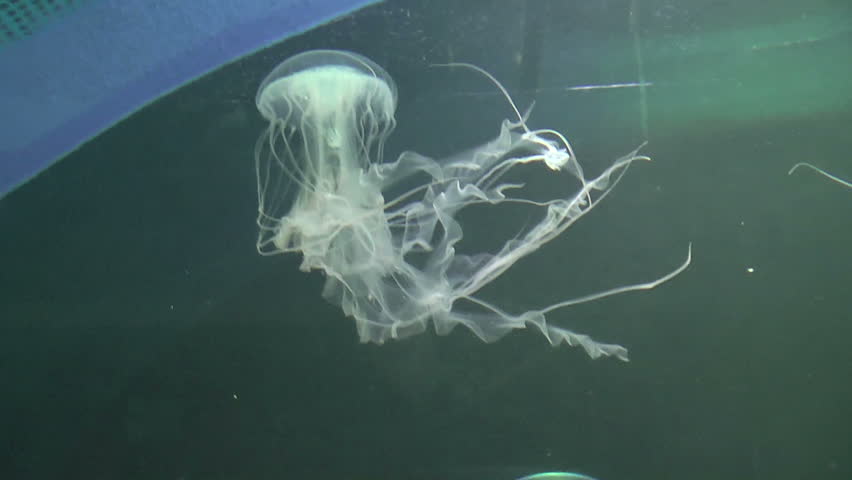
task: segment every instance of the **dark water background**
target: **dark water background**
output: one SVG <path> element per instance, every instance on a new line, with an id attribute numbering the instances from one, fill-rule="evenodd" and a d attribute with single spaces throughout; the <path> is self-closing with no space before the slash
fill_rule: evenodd
<path id="1" fill-rule="evenodd" d="M 483 344 L 462 328 L 443 338 L 429 333 L 383 346 L 358 344 L 353 322 L 321 298 L 322 275 L 299 273 L 297 256 L 262 258 L 254 252 L 256 199 L 252 147 L 264 125 L 254 108 L 255 87 L 271 68 L 290 55 L 310 48 L 341 48 L 361 52 L 387 69 L 400 88 L 399 125 L 387 148 L 392 157 L 405 148 L 440 157 L 492 138 L 509 109 L 489 84 L 473 74 L 428 65 L 455 60 L 479 64 L 504 81 L 521 106 L 538 101 L 530 123 L 564 130 L 591 174 L 644 140 L 638 89 L 567 92 L 562 87 L 637 81 L 629 2 L 389 1 L 240 60 L 156 102 L 97 138 L 0 202 L 0 408 L 0 478 L 174 479 L 346 478 L 351 479 L 505 479 L 551 469 L 579 470 L 602 479 L 852 479 L 851 293 L 852 192 L 809 172 L 785 173 L 797 161 L 809 161 L 852 178 L 852 92 L 828 90 L 852 43 L 851 32 L 801 33 L 754 50 L 738 41 L 756 31 L 820 15 L 852 22 L 847 2 L 765 2 L 643 1 L 637 15 L 648 88 L 648 164 L 636 165 L 604 203 L 565 235 L 523 263 L 485 293 L 514 311 L 657 276 L 679 264 L 693 241 L 695 261 L 686 273 L 657 290 L 618 297 L 557 313 L 554 322 L 630 348 L 631 363 L 589 359 L 578 349 L 550 347 L 535 331 L 513 333 L 495 344 Z M 489 228 L 512 219 L 485 212 L 471 218 L 471 249 L 488 240 Z M 560 180 L 538 172 L 541 189 L 554 189 Z"/>

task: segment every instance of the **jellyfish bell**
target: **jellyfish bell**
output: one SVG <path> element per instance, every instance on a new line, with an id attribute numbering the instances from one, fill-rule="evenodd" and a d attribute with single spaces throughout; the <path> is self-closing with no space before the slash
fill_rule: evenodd
<path id="1" fill-rule="evenodd" d="M 349 133 L 344 127 L 351 127 L 351 121 L 360 120 L 384 124 L 388 134 L 393 127 L 397 96 L 396 84 L 385 70 L 364 56 L 351 52 L 332 50 L 313 50 L 296 55 L 282 62 L 268 74 L 259 87 L 256 97 L 256 105 L 261 114 L 270 122 L 282 120 L 286 123 L 303 123 L 302 127 L 313 125 L 336 129 L 340 135 Z"/>
<path id="2" fill-rule="evenodd" d="M 521 313 L 511 313 L 479 297 L 479 292 L 519 261 L 560 235 L 593 209 L 615 187 L 633 161 L 649 159 L 635 150 L 620 158 L 594 178 L 586 176 L 566 137 L 554 129 L 531 129 L 527 123 L 529 111 L 522 115 L 503 86 L 487 72 L 470 64 L 447 64 L 479 72 L 497 86 L 512 108 L 515 118 L 503 120 L 494 140 L 444 159 L 434 159 L 412 152 L 404 152 L 393 162 L 383 162 L 384 143 L 395 125 L 396 87 L 388 74 L 371 60 L 350 52 L 323 50 L 302 53 L 281 63 L 261 84 L 255 103 L 269 125 L 254 146 L 258 187 L 258 251 L 262 254 L 301 253 L 301 270 L 319 270 L 327 274 L 323 296 L 341 307 L 344 313 L 353 318 L 361 341 L 379 343 L 418 334 L 432 324 L 437 334 L 447 334 L 457 325 L 463 325 L 484 341 L 495 341 L 512 330 L 535 326 L 553 346 L 563 343 L 582 347 L 591 357 L 612 356 L 627 361 L 627 350 L 619 345 L 602 343 L 552 323 L 547 317 L 555 310 L 621 293 L 653 288 L 682 272 L 691 262 L 691 248 L 684 263 L 665 275 L 648 282 L 618 287 Z M 507 239 L 497 251 L 462 255 L 455 249 L 466 231 L 457 214 L 471 205 L 499 206 L 505 204 L 523 204 L 543 212 L 517 236 Z M 521 186 L 501 179 L 517 165 L 542 164 L 550 173 L 568 175 L 579 182 L 566 182 L 565 194 L 549 200 L 531 200 L 518 193 Z"/>

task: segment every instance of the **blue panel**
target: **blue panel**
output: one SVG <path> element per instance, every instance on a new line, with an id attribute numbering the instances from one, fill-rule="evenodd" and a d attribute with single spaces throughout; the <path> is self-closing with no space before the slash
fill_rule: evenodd
<path id="1" fill-rule="evenodd" d="M 27 180 L 90 138 L 157 98 L 211 70 L 263 47 L 375 2 L 360 0 L 89 0 L 72 9 L 65 9 L 54 21 L 40 22 L 37 30 L 6 38 L 7 43 L 0 45 L 0 110 L 4 120 L 0 131 L 0 196 Z"/>

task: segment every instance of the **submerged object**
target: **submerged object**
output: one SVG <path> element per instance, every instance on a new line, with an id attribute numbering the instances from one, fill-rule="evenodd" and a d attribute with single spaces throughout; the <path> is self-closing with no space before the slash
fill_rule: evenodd
<path id="1" fill-rule="evenodd" d="M 355 320 L 361 341 L 379 343 L 422 333 L 431 322 L 438 334 L 447 334 L 460 323 L 486 342 L 495 341 L 512 330 L 535 326 L 553 346 L 565 343 L 582 347 L 591 357 L 612 356 L 627 361 L 627 350 L 619 345 L 607 344 L 550 323 L 545 316 L 555 310 L 629 291 L 654 288 L 685 270 L 691 261 L 691 248 L 684 263 L 668 274 L 647 283 L 619 287 L 518 314 L 510 313 L 476 295 L 520 260 L 561 234 L 595 207 L 615 187 L 631 163 L 650 159 L 633 151 L 615 161 L 595 178 L 586 177 L 566 137 L 553 129 L 532 130 L 502 85 L 486 71 L 469 64 L 445 65 L 473 70 L 493 82 L 511 105 L 517 119 L 503 121 L 496 139 L 442 161 L 405 151 L 393 162 L 383 162 L 384 143 L 395 126 L 397 91 L 392 78 L 378 65 L 357 53 L 329 50 L 303 52 L 280 63 L 262 82 L 256 97 L 257 108 L 269 124 L 255 145 L 258 198 L 258 251 L 263 255 L 301 253 L 303 271 L 321 270 L 327 277 L 323 295 Z M 504 243 L 497 253 L 460 254 L 455 250 L 465 228 L 456 217 L 461 210 L 472 205 L 497 205 L 521 204 L 543 212 L 538 221 Z M 535 200 L 511 194 L 521 192 L 523 185 L 502 180 L 509 171 L 522 164 L 542 164 L 552 172 L 566 173 L 578 187 L 572 194 L 549 200 Z"/>
<path id="2" fill-rule="evenodd" d="M 0 13 L 0 59 L 5 67 L 0 79 L 0 111 L 15 118 L 0 129 L 0 198 L 4 195 L 102 131 L 158 98 L 204 74 L 249 53 L 375 2 L 362 0 L 196 0 L 179 2 L 164 0 L 57 0 L 52 2 L 21 0 L 3 3 Z"/>
<path id="3" fill-rule="evenodd" d="M 543 473 L 532 474 L 516 479 L 519 480 L 597 480 L 594 478 L 580 473 L 564 472 L 541 472 Z"/>

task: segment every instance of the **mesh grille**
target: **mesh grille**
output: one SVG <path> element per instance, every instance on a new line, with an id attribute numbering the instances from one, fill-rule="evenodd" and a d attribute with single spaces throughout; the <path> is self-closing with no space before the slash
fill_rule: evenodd
<path id="1" fill-rule="evenodd" d="M 0 46 L 33 34 L 38 29 L 60 14 L 74 9 L 87 0 L 0 0 Z"/>

